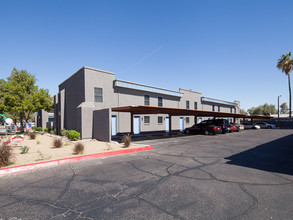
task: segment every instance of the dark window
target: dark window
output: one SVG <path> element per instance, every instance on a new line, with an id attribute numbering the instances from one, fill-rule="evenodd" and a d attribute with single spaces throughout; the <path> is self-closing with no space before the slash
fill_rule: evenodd
<path id="1" fill-rule="evenodd" d="M 101 88 L 95 87 L 94 90 L 94 98 L 95 102 L 101 102 L 102 104 L 103 100 L 103 89 Z"/>
<path id="2" fill-rule="evenodd" d="M 163 106 L 163 98 L 162 97 L 158 97 L 158 106 L 161 107 Z"/>
<path id="3" fill-rule="evenodd" d="M 149 106 L 150 105 L 150 101 L 148 100 L 150 100 L 149 95 L 145 95 L 144 98 L 144 105 Z"/>
<path id="4" fill-rule="evenodd" d="M 189 101 L 186 101 L 186 109 L 189 109 Z"/>
<path id="5" fill-rule="evenodd" d="M 220 106 L 218 106 L 218 112 L 220 112 Z"/>
<path id="6" fill-rule="evenodd" d="M 236 108 L 234 108 L 234 113 L 236 113 Z"/>
<path id="7" fill-rule="evenodd" d="M 163 117 L 162 116 L 158 116 L 158 124 L 162 124 L 163 122 Z"/>
<path id="8" fill-rule="evenodd" d="M 215 111 L 215 105 L 212 105 L 212 111 Z"/>
<path id="9" fill-rule="evenodd" d="M 198 107 L 197 106 L 197 102 L 194 102 L 194 108 L 196 111 Z"/>
<path id="10" fill-rule="evenodd" d="M 189 124 L 190 120 L 189 121 L 189 117 L 186 117 L 186 123 Z"/>
<path id="11" fill-rule="evenodd" d="M 232 113 L 232 106 L 230 109 L 230 113 Z"/>
<path id="12" fill-rule="evenodd" d="M 144 124 L 149 124 L 150 122 L 150 116 L 144 116 Z"/>

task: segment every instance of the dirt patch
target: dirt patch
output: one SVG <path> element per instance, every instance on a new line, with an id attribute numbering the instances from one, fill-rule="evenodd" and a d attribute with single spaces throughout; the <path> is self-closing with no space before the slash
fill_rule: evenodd
<path id="1" fill-rule="evenodd" d="M 116 143 L 108 142 L 103 142 L 95 140 L 84 140 L 80 141 L 84 146 L 84 150 L 83 154 L 75 155 L 73 149 L 76 142 L 72 142 L 67 139 L 68 138 L 52 135 L 46 133 L 42 135 L 37 133 L 35 140 L 31 140 L 29 136 L 25 135 L 24 141 L 13 143 L 13 156 L 14 154 L 13 163 L 9 167 L 17 166 L 21 165 L 47 161 L 84 155 L 96 154 L 97 153 L 107 152 L 120 150 L 132 148 L 142 147 L 137 145 L 132 145 L 128 148 L 124 148 L 123 149 L 124 145 Z M 63 144 L 61 148 L 54 148 L 53 141 L 56 138 L 61 138 Z M 27 153 L 21 155 L 21 147 L 27 146 L 29 149 Z"/>

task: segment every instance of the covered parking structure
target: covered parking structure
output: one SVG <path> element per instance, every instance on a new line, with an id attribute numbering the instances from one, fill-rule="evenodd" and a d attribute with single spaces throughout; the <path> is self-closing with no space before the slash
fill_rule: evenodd
<path id="1" fill-rule="evenodd" d="M 243 118 L 247 115 L 241 114 L 222 112 L 208 111 L 198 110 L 188 109 L 176 108 L 164 107 L 150 106 L 136 105 L 138 106 L 133 106 L 115 107 L 111 108 L 112 112 L 129 112 L 131 115 L 131 119 L 130 123 L 131 127 L 131 134 L 133 134 L 133 121 L 134 115 L 155 114 L 168 114 L 169 116 L 169 134 L 171 137 L 172 133 L 172 116 L 194 116 L 194 123 L 198 123 L 197 122 L 198 117 L 203 117 L 224 118 L 233 118 L 234 122 L 236 118 Z"/>
<path id="2" fill-rule="evenodd" d="M 243 117 L 243 122 L 246 122 L 246 119 L 250 119 L 250 123 L 253 123 L 254 120 L 268 120 L 274 118 L 271 116 L 257 115 L 247 115 Z"/>

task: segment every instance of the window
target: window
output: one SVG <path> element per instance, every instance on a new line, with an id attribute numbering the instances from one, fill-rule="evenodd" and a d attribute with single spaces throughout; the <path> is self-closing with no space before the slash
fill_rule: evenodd
<path id="1" fill-rule="evenodd" d="M 189 117 L 186 117 L 186 123 L 189 124 L 190 120 L 189 121 Z"/>
<path id="2" fill-rule="evenodd" d="M 215 105 L 212 105 L 212 111 L 215 111 Z"/>
<path id="3" fill-rule="evenodd" d="M 163 117 L 162 116 L 158 116 L 158 124 L 162 124 L 163 122 Z"/>
<path id="4" fill-rule="evenodd" d="M 218 106 L 218 112 L 220 112 L 220 106 Z"/>
<path id="5" fill-rule="evenodd" d="M 158 97 L 158 106 L 161 107 L 163 106 L 163 98 L 162 97 Z"/>
<path id="6" fill-rule="evenodd" d="M 95 87 L 94 90 L 94 100 L 95 102 L 99 102 L 102 103 L 103 101 L 103 89 L 101 88 Z"/>
<path id="7" fill-rule="evenodd" d="M 150 124 L 150 116 L 144 116 L 144 124 Z"/>
<path id="8" fill-rule="evenodd" d="M 197 110 L 197 102 L 194 102 L 194 109 Z"/>
<path id="9" fill-rule="evenodd" d="M 148 100 L 150 100 L 149 95 L 145 95 L 144 98 L 144 105 L 149 106 L 150 105 L 150 101 Z"/>
<path id="10" fill-rule="evenodd" d="M 189 101 L 186 101 L 186 109 L 189 109 Z"/>
<path id="11" fill-rule="evenodd" d="M 234 108 L 234 113 L 236 113 L 236 108 Z"/>
<path id="12" fill-rule="evenodd" d="M 230 113 L 232 113 L 232 106 L 230 109 Z"/>

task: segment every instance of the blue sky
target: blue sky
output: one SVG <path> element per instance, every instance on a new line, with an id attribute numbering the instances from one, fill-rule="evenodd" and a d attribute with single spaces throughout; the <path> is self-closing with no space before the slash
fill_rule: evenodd
<path id="1" fill-rule="evenodd" d="M 92 1 L 86 0 L 78 1 L 70 0 L 30 1 L 0 0 L 0 78 L 5 78 L 9 76 L 13 67 L 20 69 L 25 69 L 36 76 L 40 87 L 49 89 L 51 95 L 58 93 L 58 85 L 83 66 L 87 66 L 116 73 L 116 78 L 178 91 L 179 88 L 190 89 L 201 92 L 205 96 L 231 101 L 239 100 L 242 108 L 246 109 L 266 103 L 277 105 L 277 95 L 282 95 L 280 102 L 288 102 L 288 78 L 276 68 L 277 61 L 282 54 L 292 51 L 293 28 L 290 22 L 293 6 L 293 1 L 273 0 L 189 0 L 118 0 Z"/>

